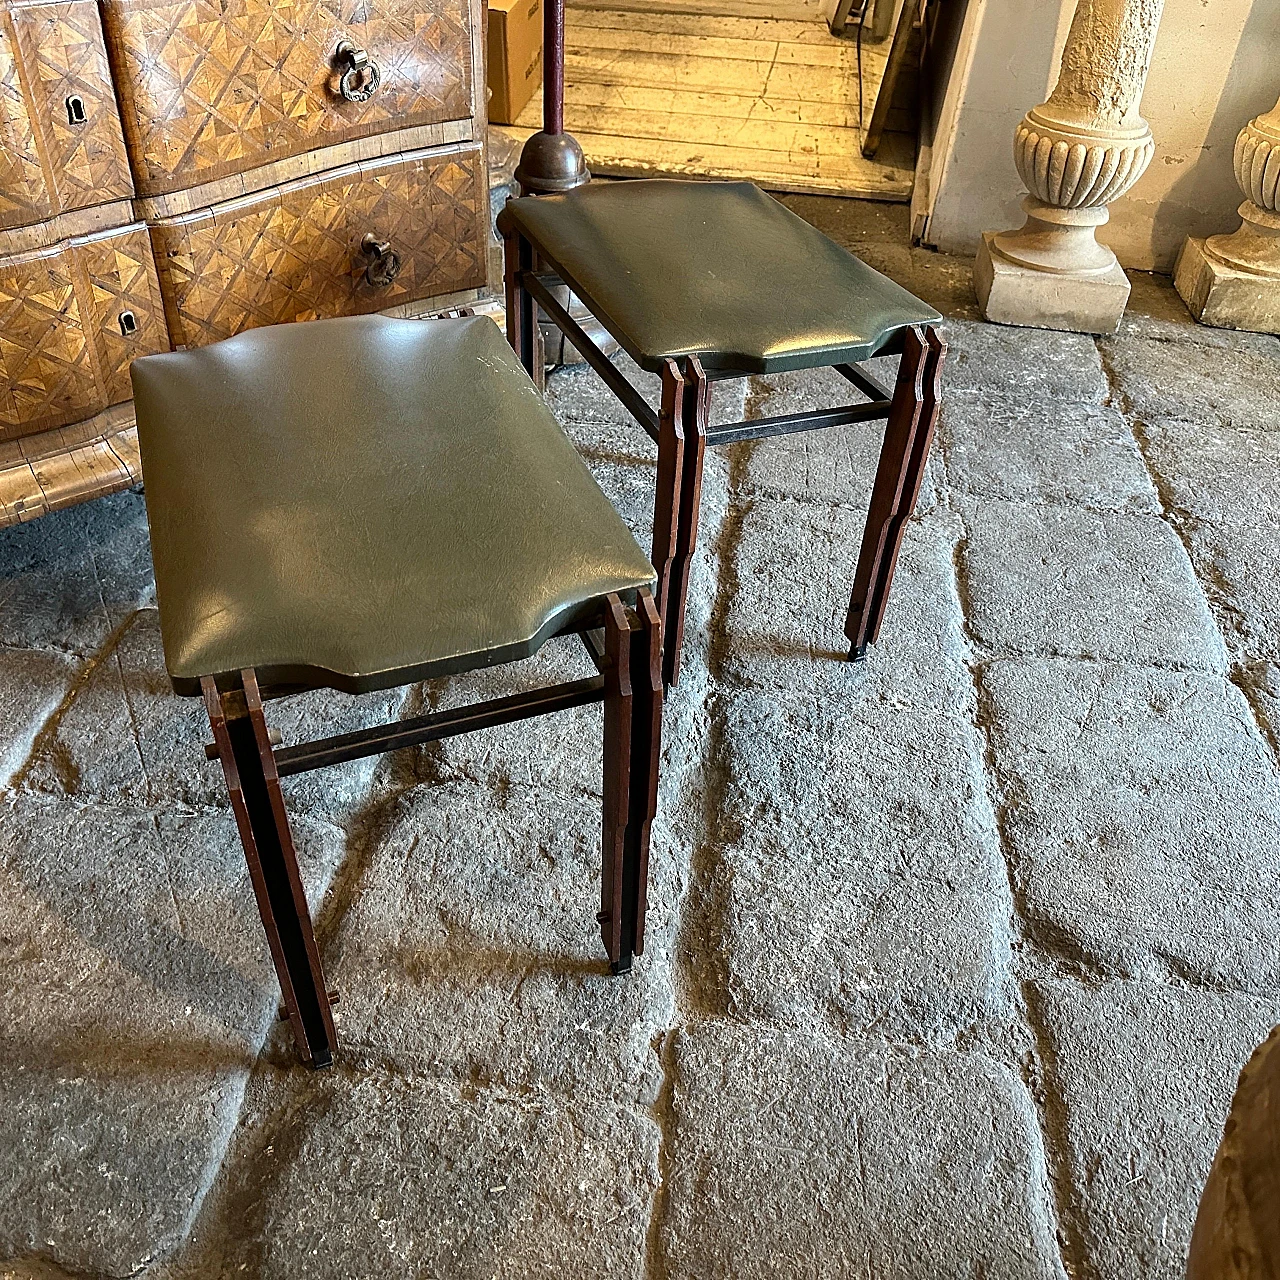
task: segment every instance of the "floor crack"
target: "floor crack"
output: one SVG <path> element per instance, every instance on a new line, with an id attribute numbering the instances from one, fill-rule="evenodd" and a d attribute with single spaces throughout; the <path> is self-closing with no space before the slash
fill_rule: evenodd
<path id="1" fill-rule="evenodd" d="M 76 673 L 61 700 L 34 735 L 25 759 L 9 780 L 7 789 L 15 791 L 23 787 L 40 757 L 53 747 L 63 721 L 75 702 L 104 662 L 112 658 L 125 633 L 130 629 L 141 610 L 135 610 L 127 614 L 108 635 L 96 652 L 89 657 Z"/>
<path id="2" fill-rule="evenodd" d="M 972 595 L 967 569 L 968 526 L 962 512 L 956 512 L 962 532 L 953 547 L 953 565 L 967 651 L 965 663 L 972 679 L 975 701 L 974 728 L 981 742 L 983 772 L 1007 887 L 1009 914 L 1007 922 L 1011 979 L 1016 985 L 1017 1018 L 1031 1041 L 1022 1056 L 1021 1075 L 1035 1110 L 1048 1185 L 1044 1189 L 1044 1209 L 1049 1216 L 1063 1270 L 1068 1277 L 1088 1276 L 1087 1252 L 1076 1231 L 1068 1225 L 1072 1189 L 1058 1126 L 1051 1124 L 1040 1082 L 1043 1077 L 1041 1034 L 1027 1003 L 1027 982 L 1020 977 L 1017 953 L 1027 943 L 1036 944 L 1026 928 L 1026 914 L 1019 897 L 1014 871 L 1016 857 L 1008 832 L 1009 799 L 1003 792 L 991 728 L 993 719 L 984 679 L 987 661 L 979 655 L 970 624 Z"/>
<path id="3" fill-rule="evenodd" d="M 1256 682 L 1250 679 L 1250 668 L 1257 666 L 1259 661 L 1240 653 L 1238 647 L 1239 628 L 1231 624 L 1233 609 L 1225 600 L 1225 591 L 1217 590 L 1203 580 L 1203 570 L 1197 568 L 1192 546 L 1187 533 L 1187 520 L 1172 490 L 1153 460 L 1145 426 L 1124 389 L 1103 340 L 1097 343 L 1102 368 L 1110 389 L 1109 402 L 1121 414 L 1133 437 L 1138 453 L 1151 481 L 1161 507 L 1161 514 L 1183 547 L 1195 580 L 1205 599 L 1207 608 L 1216 625 L 1230 662 L 1225 676 L 1242 694 L 1254 723 L 1276 767 L 1280 769 L 1280 743 L 1267 721 L 1259 702 Z"/>

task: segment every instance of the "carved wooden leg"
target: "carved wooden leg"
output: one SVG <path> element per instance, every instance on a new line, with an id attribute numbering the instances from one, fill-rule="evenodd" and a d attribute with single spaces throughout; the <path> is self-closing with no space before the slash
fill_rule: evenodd
<path id="1" fill-rule="evenodd" d="M 679 524 L 681 516 L 680 502 L 685 450 L 683 411 L 686 384 L 674 361 L 666 360 L 663 367 L 659 424 L 657 476 L 655 491 L 654 523 L 651 559 L 657 575 L 654 593 L 660 617 L 664 616 L 671 582 L 672 564 L 676 554 Z"/>
<path id="2" fill-rule="evenodd" d="M 614 974 L 630 971 L 633 957 L 643 952 L 651 823 L 656 809 L 662 709 L 662 643 L 660 618 L 652 596 L 644 590 L 638 594 L 635 613 L 628 611 L 617 596 L 609 596 L 605 626 L 605 646 L 608 659 L 604 708 L 604 789 L 602 901 L 599 919 L 604 943 Z"/>
<path id="3" fill-rule="evenodd" d="M 845 631 L 851 645 L 850 660 L 860 661 L 878 637 L 902 539 L 917 500 L 934 433 L 940 399 L 940 376 L 947 345 L 931 326 L 922 333 L 915 329 L 908 330 L 862 541 Z"/>
<path id="4" fill-rule="evenodd" d="M 518 232 L 512 231 L 504 237 L 504 268 L 506 295 L 507 334 L 509 343 L 540 391 L 545 387 L 545 362 L 543 358 L 543 347 L 535 300 L 520 281 L 520 272 L 533 269 L 535 257 L 532 245 Z"/>
<path id="5" fill-rule="evenodd" d="M 707 430 L 710 414 L 711 386 L 697 358 L 690 358 L 686 368 L 684 403 L 684 462 L 680 493 L 680 509 L 675 557 L 672 564 L 670 588 L 663 613 L 664 641 L 664 684 L 674 686 L 679 680 L 690 567 L 698 535 L 701 489 Z"/>
<path id="6" fill-rule="evenodd" d="M 329 998 L 296 857 L 255 672 L 242 671 L 239 687 L 220 695 L 211 676 L 201 680 L 205 702 L 267 939 L 282 991 L 285 1010 L 304 1061 L 313 1068 L 330 1066 L 337 1041 Z"/>

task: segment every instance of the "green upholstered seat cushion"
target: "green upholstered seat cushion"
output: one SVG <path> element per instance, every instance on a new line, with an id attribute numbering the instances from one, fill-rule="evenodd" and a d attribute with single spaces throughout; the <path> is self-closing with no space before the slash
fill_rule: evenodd
<path id="1" fill-rule="evenodd" d="M 327 685 L 358 692 L 524 657 L 609 592 L 630 592 L 654 579 L 648 560 L 591 476 L 491 320 L 481 317 L 422 322 L 366 316 L 258 329 L 206 348 L 139 359 L 132 370 L 166 664 L 178 692 L 197 693 L 199 678 L 254 667 L 265 684 Z"/>
<path id="2" fill-rule="evenodd" d="M 856 258 L 751 183 L 656 180 L 587 184 L 564 194 L 510 200 L 499 219 L 501 230 L 520 229 L 643 369 L 658 372 L 665 357 L 698 356 L 705 368 L 760 373 L 867 359 L 905 327 L 938 322 L 938 312 Z"/>

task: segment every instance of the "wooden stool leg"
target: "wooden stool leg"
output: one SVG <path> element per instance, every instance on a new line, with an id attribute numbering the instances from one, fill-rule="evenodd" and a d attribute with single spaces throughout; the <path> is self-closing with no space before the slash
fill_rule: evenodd
<path id="1" fill-rule="evenodd" d="M 511 231 L 504 236 L 504 268 L 506 300 L 507 335 L 509 343 L 540 391 L 545 388 L 545 362 L 535 300 L 521 282 L 520 272 L 533 269 L 535 258 L 532 246 L 518 231 Z"/>
<path id="2" fill-rule="evenodd" d="M 598 919 L 613 973 L 629 972 L 633 957 L 643 953 L 651 824 L 656 810 L 662 710 L 662 642 L 660 617 L 650 592 L 638 592 L 635 614 L 630 614 L 616 595 L 609 597 L 605 625 L 605 645 L 608 662 L 604 708 L 604 793 L 602 903 Z"/>
<path id="3" fill-rule="evenodd" d="M 281 986 L 285 1010 L 303 1059 L 313 1068 L 330 1066 L 337 1041 L 329 998 L 299 870 L 255 673 L 243 671 L 239 687 L 221 695 L 212 677 L 202 679 L 205 702 L 271 954 Z"/>
<path id="4" fill-rule="evenodd" d="M 711 401 L 711 386 L 697 358 L 690 358 L 687 368 L 684 401 L 684 462 L 680 493 L 680 508 L 676 549 L 671 571 L 670 587 L 662 614 L 664 633 L 664 682 L 668 687 L 677 684 L 679 679 L 690 569 L 698 535 L 702 476 Z"/>
<path id="5" fill-rule="evenodd" d="M 659 421 L 657 477 L 655 491 L 654 522 L 651 560 L 656 572 L 655 596 L 660 616 L 664 616 L 671 583 L 672 566 L 676 551 L 681 512 L 680 503 L 685 447 L 683 412 L 685 393 L 684 379 L 674 361 L 666 360 L 663 367 Z"/>
<path id="6" fill-rule="evenodd" d="M 935 429 L 940 397 L 940 374 L 947 346 L 932 326 L 922 334 L 914 328 L 908 331 L 868 512 L 845 629 L 851 645 L 850 660 L 864 660 L 867 646 L 877 640 L 906 525 L 917 501 Z"/>

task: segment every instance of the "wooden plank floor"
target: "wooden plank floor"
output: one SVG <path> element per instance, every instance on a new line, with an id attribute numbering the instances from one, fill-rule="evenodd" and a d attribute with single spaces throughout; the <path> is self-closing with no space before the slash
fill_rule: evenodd
<path id="1" fill-rule="evenodd" d="M 824 0 L 574 0 L 574 7 L 649 12 L 671 12 L 736 17 L 783 19 L 818 22 L 824 20 Z"/>
<path id="2" fill-rule="evenodd" d="M 749 178 L 773 189 L 905 200 L 910 198 L 915 158 L 912 138 L 888 133 L 874 162 L 861 157 L 855 42 L 833 38 L 823 22 L 687 13 L 573 7 L 566 15 L 566 126 L 580 140 L 593 173 L 616 176 L 667 175 Z M 863 45 L 864 117 L 868 121 L 888 51 L 887 43 Z M 521 142 L 541 125 L 541 98 L 538 94 L 509 132 Z"/>

